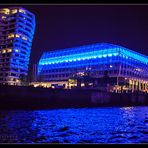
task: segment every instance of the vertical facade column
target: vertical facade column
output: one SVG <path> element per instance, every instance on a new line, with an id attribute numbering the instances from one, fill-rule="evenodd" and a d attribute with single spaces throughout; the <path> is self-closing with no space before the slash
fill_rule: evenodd
<path id="1" fill-rule="evenodd" d="M 132 93 L 134 90 L 134 80 L 132 80 Z"/>
<path id="2" fill-rule="evenodd" d="M 139 80 L 139 91 L 141 91 L 141 80 Z"/>
<path id="3" fill-rule="evenodd" d="M 142 91 L 144 91 L 144 82 L 142 80 Z"/>

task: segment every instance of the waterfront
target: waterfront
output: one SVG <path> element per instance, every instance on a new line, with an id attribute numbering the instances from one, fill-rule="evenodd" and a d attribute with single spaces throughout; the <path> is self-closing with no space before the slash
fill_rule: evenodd
<path id="1" fill-rule="evenodd" d="M 70 143 L 74 144 L 81 143 L 148 143 L 148 107 L 138 106 L 140 107 L 113 107 L 91 108 L 71 108 L 63 109 L 41 110 L 11 110 L 7 111 L 7 110 L 0 111 L 0 143 Z"/>

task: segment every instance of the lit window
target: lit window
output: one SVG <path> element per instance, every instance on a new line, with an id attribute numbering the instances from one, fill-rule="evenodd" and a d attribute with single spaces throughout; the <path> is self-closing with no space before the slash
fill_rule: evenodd
<path id="1" fill-rule="evenodd" d="M 109 57 L 113 56 L 111 55 L 113 54 L 108 54 Z"/>
<path id="2" fill-rule="evenodd" d="M 14 9 L 10 12 L 13 14 L 17 13 L 17 9 Z"/>
<path id="3" fill-rule="evenodd" d="M 8 40 L 10 38 L 14 38 L 14 34 L 9 34 L 8 36 Z"/>
<path id="4" fill-rule="evenodd" d="M 104 53 L 103 57 L 107 57 L 106 53 L 105 55 Z"/>
<path id="5" fill-rule="evenodd" d="M 6 16 L 4 16 L 0 17 L 4 20 L 6 19 Z"/>
<path id="6" fill-rule="evenodd" d="M 2 50 L 2 53 L 6 53 L 6 50 Z"/>
<path id="7" fill-rule="evenodd" d="M 17 79 L 16 82 L 20 82 L 21 81 Z"/>
<path id="8" fill-rule="evenodd" d="M 1 10 L 0 13 L 7 14 L 11 13 L 10 12 L 10 10 L 6 8 L 5 8 Z"/>
<path id="9" fill-rule="evenodd" d="M 19 38 L 21 36 L 18 34 L 16 34 L 16 37 Z"/>
<path id="10" fill-rule="evenodd" d="M 15 49 L 15 52 L 19 52 L 19 50 L 17 49 Z"/>
<path id="11" fill-rule="evenodd" d="M 24 10 L 20 9 L 19 8 L 19 12 L 26 14 L 26 12 Z"/>
<path id="12" fill-rule="evenodd" d="M 22 37 L 22 39 L 27 41 L 27 38 L 26 37 Z"/>
<path id="13" fill-rule="evenodd" d="M 8 48 L 10 49 L 7 49 L 7 52 L 12 52 L 12 49 Z"/>

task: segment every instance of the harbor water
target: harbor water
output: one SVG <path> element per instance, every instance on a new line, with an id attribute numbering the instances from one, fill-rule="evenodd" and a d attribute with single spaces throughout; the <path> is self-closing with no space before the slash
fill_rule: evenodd
<path id="1" fill-rule="evenodd" d="M 0 110 L 0 143 L 46 143 L 53 144 L 51 143 L 70 144 L 74 144 L 85 143 L 89 144 L 123 143 L 148 143 L 148 106 L 139 106 L 135 107 L 109 107 L 87 108 L 67 108 L 63 109 L 29 110 Z"/>

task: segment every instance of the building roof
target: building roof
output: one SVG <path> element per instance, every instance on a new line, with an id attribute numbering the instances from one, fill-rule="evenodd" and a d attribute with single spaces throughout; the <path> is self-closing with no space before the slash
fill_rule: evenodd
<path id="1" fill-rule="evenodd" d="M 39 65 L 44 65 L 57 64 L 66 62 L 79 61 L 88 59 L 103 58 L 117 56 L 121 56 L 125 58 L 131 58 L 139 61 L 145 64 L 148 64 L 148 56 L 142 54 L 126 48 L 121 46 L 107 43 L 96 43 L 98 44 L 84 45 L 82 46 L 69 48 L 52 51 L 46 52 L 44 52 L 39 62 Z"/>

